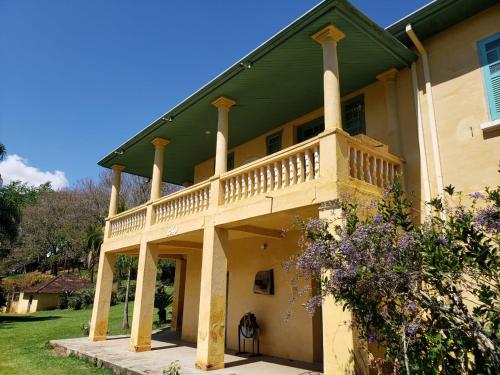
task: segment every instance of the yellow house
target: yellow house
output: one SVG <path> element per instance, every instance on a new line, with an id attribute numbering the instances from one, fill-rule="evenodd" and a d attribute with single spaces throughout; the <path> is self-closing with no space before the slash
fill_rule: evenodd
<path id="1" fill-rule="evenodd" d="M 294 275 L 283 270 L 282 263 L 300 251 L 294 217 L 336 219 L 337 211 L 320 204 L 337 198 L 347 192 L 357 199 L 376 198 L 398 173 L 416 201 L 416 208 L 425 213 L 424 202 L 450 184 L 469 193 L 498 183 L 497 169 L 500 156 L 500 6 L 496 0 L 437 0 L 383 30 L 345 0 L 325 0 L 312 9 L 101 160 L 99 164 L 114 171 L 109 213 L 100 259 L 90 336 L 92 341 L 106 340 L 114 260 L 118 253 L 139 256 L 139 263 L 130 346 L 131 351 L 150 351 L 157 259 L 168 258 L 176 259 L 175 292 L 172 328 L 178 330 L 182 339 L 197 344 L 196 367 L 208 370 L 224 367 L 224 349 L 238 349 L 238 322 L 246 312 L 254 313 L 260 328 L 260 353 L 307 362 L 323 362 L 324 374 L 363 372 L 367 366 L 357 352 L 356 337 L 347 325 L 350 315 L 329 299 L 313 317 L 299 303 L 308 297 L 299 295 L 292 281 Z M 117 214 L 121 172 L 152 178 L 151 198 L 146 204 Z M 162 198 L 161 182 L 169 182 L 189 187 Z M 299 301 L 289 304 L 290 297 Z"/>

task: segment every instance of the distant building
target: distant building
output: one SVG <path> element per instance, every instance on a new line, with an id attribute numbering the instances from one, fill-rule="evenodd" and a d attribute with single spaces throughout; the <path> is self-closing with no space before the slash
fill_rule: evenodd
<path id="1" fill-rule="evenodd" d="M 26 313 L 32 313 L 38 311 L 54 309 L 58 306 L 61 294 L 67 292 L 72 292 L 91 287 L 93 285 L 90 281 L 79 276 L 71 275 L 61 275 L 50 280 L 33 286 L 23 290 L 18 296 L 17 305 L 17 311 L 13 311 L 21 314 Z"/>

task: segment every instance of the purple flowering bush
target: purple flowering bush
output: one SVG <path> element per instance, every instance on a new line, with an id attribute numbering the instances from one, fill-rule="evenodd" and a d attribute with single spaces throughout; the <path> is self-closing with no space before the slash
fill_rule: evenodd
<path id="1" fill-rule="evenodd" d="M 450 186 L 446 188 L 446 198 L 435 198 L 429 203 L 434 213 L 421 224 L 415 224 L 411 203 L 405 196 L 398 182 L 387 189 L 382 199 L 367 209 L 346 199 L 333 203 L 339 207 L 342 222 L 336 224 L 317 219 L 299 221 L 304 234 L 301 244 L 303 251 L 287 263 L 286 269 L 295 268 L 299 277 L 316 280 L 319 286 L 305 307 L 312 314 L 326 296 L 332 296 L 352 312 L 354 325 L 362 339 L 382 345 L 385 349 L 385 365 L 389 364 L 395 373 L 422 374 L 499 373 L 500 307 L 499 301 L 500 189 L 486 190 L 486 195 L 474 194 L 468 198 L 473 201 L 468 207 L 462 204 L 463 197 Z"/>

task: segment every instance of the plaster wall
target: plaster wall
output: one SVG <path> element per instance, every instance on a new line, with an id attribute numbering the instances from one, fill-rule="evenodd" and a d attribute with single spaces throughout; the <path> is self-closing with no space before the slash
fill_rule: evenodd
<path id="1" fill-rule="evenodd" d="M 496 186 L 499 182 L 498 165 L 500 158 L 500 130 L 485 134 L 480 128 L 481 124 L 490 121 L 486 92 L 479 57 L 478 42 L 500 31 L 500 3 L 422 42 L 428 53 L 437 128 L 441 157 L 444 185 L 452 184 L 460 191 L 467 193 L 483 190 L 485 186 Z M 430 137 L 426 95 L 421 60 L 418 64 L 419 72 L 420 94 L 422 103 L 425 139 L 427 146 L 432 193 L 436 194 L 433 162 Z"/>
<path id="2" fill-rule="evenodd" d="M 59 302 L 59 296 L 56 294 L 43 293 L 39 294 L 35 293 L 21 293 L 19 300 L 17 311 L 19 313 L 32 313 L 37 311 L 41 311 L 56 308 Z M 29 305 L 29 301 L 31 294 L 33 297 L 31 305 Z M 27 310 L 29 306 L 29 311 Z"/>
<path id="3" fill-rule="evenodd" d="M 289 232 L 285 239 L 271 239 L 263 237 L 250 237 L 230 240 L 227 252 L 229 278 L 228 289 L 227 328 L 227 348 L 238 350 L 238 322 L 246 312 L 254 312 L 261 330 L 260 347 L 261 353 L 284 358 L 312 362 L 321 360 L 321 320 L 319 311 L 312 317 L 301 304 L 306 301 L 306 297 L 299 295 L 302 284 L 297 287 L 292 287 L 293 272 L 285 272 L 282 263 L 298 251 L 298 232 Z M 182 339 L 195 343 L 197 335 L 201 264 L 201 252 L 197 254 L 189 254 L 187 262 Z M 256 272 L 270 269 L 274 270 L 274 295 L 254 294 L 253 288 Z M 246 341 L 248 351 L 252 342 Z M 290 303 L 292 297 L 296 298 L 296 302 Z M 262 244 L 266 244 L 266 249 L 261 249 Z"/>

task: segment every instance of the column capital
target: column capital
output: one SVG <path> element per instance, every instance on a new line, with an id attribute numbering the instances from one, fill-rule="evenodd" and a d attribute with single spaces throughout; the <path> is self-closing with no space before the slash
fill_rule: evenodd
<path id="1" fill-rule="evenodd" d="M 312 38 L 316 41 L 321 44 L 325 41 L 329 39 L 335 40 L 337 42 L 345 38 L 345 34 L 339 29 L 335 26 L 330 24 L 312 35 Z"/>
<path id="2" fill-rule="evenodd" d="M 151 142 L 154 146 L 161 147 L 163 147 L 170 143 L 170 140 L 158 137 L 155 137 Z"/>
<path id="3" fill-rule="evenodd" d="M 220 96 L 220 97 L 211 102 L 211 104 L 218 108 L 221 107 L 229 109 L 230 108 L 236 104 L 236 101 L 233 100 L 224 96 Z"/>
<path id="4" fill-rule="evenodd" d="M 376 76 L 377 80 L 384 82 L 392 80 L 396 80 L 395 79 L 398 73 L 398 71 L 396 68 L 392 68 Z"/>
<path id="5" fill-rule="evenodd" d="M 117 164 L 113 164 L 111 167 L 111 168 L 113 171 L 122 172 L 125 168 L 125 166 L 123 165 Z"/>

